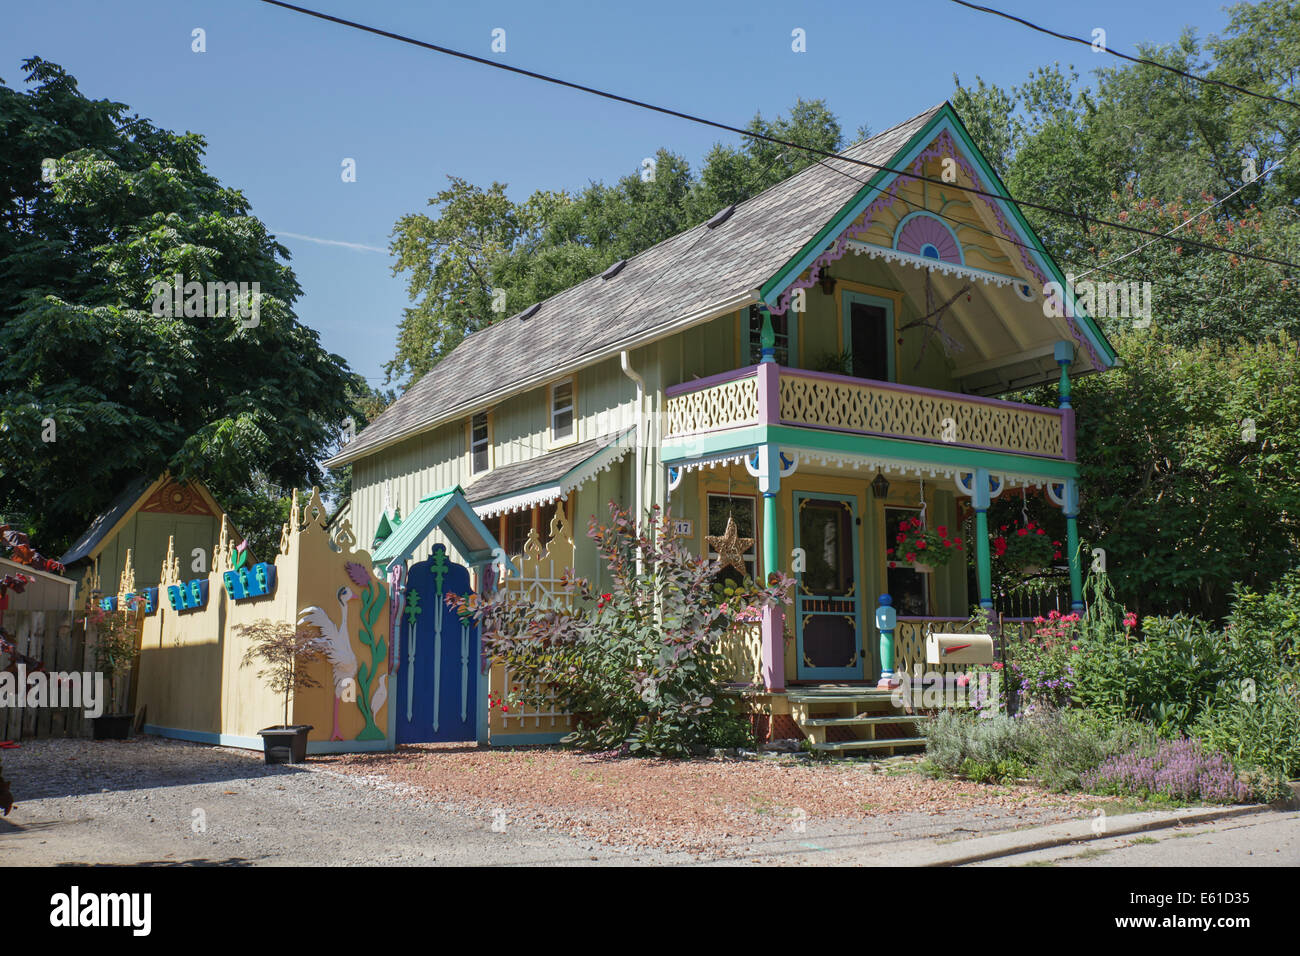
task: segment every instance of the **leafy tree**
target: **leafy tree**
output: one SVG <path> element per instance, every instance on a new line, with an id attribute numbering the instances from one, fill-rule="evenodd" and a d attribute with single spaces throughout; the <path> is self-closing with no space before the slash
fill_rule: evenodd
<path id="1" fill-rule="evenodd" d="M 233 518 L 246 531 L 260 520 L 240 506 L 256 475 L 281 488 L 321 481 L 317 459 L 348 412 L 346 364 L 320 347 L 316 333 L 299 322 L 292 308 L 300 290 L 284 248 L 274 241 L 240 192 L 221 184 L 203 168 L 203 138 L 159 129 L 118 103 L 86 99 L 69 73 L 36 57 L 24 63 L 29 90 L 0 86 L 0 263 L 5 290 L 0 306 L 0 512 L 27 515 L 34 533 L 51 542 L 66 543 L 133 477 L 169 469 L 179 477 L 200 475 L 220 499 L 235 501 Z M 242 317 L 204 302 L 194 316 L 170 307 L 156 295 L 155 283 L 172 283 L 178 274 L 183 282 L 258 283 L 262 297 L 254 320 L 248 299 Z"/>

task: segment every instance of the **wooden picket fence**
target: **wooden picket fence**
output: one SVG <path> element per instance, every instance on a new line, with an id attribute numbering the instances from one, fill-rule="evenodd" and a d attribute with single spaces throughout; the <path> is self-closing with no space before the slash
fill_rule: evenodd
<path id="1" fill-rule="evenodd" d="M 43 663 L 47 672 L 88 672 L 94 669 L 94 628 L 91 626 L 91 639 L 87 641 L 85 615 L 71 610 L 37 611 L 14 611 L 4 612 L 3 629 L 11 636 L 18 652 Z M 15 741 L 54 737 L 81 737 L 90 735 L 91 727 L 80 707 L 56 708 L 0 707 L 0 740 Z M 13 655 L 0 650 L 0 670 L 10 667 L 14 660 Z"/>

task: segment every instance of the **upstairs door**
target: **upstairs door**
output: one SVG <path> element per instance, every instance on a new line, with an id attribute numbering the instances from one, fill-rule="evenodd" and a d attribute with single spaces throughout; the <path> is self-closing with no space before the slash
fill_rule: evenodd
<path id="1" fill-rule="evenodd" d="M 856 498 L 796 492 L 794 496 L 795 514 L 795 546 L 803 550 L 806 568 L 796 576 L 795 607 L 797 674 L 800 680 L 829 680 L 862 679 L 862 627 Z"/>
<path id="2" fill-rule="evenodd" d="M 844 308 L 844 344 L 851 357 L 851 374 L 855 377 L 883 381 L 894 381 L 894 321 L 892 301 L 885 298 L 846 291 L 843 298 Z"/>

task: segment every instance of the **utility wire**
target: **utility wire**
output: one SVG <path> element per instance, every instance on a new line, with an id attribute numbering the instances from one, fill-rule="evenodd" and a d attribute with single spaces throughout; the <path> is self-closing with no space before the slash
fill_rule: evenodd
<path id="1" fill-rule="evenodd" d="M 1100 51 L 1133 63 L 1154 67 L 1197 82 L 1217 86 L 1260 99 L 1300 109 L 1300 103 L 1273 95 L 1260 93 L 1217 79 L 1199 76 L 1159 62 L 1113 50 L 1103 44 Z M 1094 42 L 1088 39 L 1058 32 L 1038 25 L 1021 17 L 989 7 L 961 0 L 950 0 L 952 3 L 1018 23 L 1038 32 L 1064 40 L 1094 48 Z"/>
<path id="2" fill-rule="evenodd" d="M 1020 207 L 1027 207 L 1077 220 L 1155 238 L 1164 238 L 1161 233 L 1027 200 L 1018 199 L 909 172 L 755 132 L 681 111 L 653 104 L 545 74 L 525 69 L 316 11 L 279 0 L 259 0 L 265 3 L 318 19 L 486 66 L 656 112 L 743 136 L 892 174 L 908 176 L 918 180 L 961 190 L 987 199 L 1008 202 Z M 1300 270 L 1300 263 L 1260 255 L 1183 237 L 1182 244 Z"/>

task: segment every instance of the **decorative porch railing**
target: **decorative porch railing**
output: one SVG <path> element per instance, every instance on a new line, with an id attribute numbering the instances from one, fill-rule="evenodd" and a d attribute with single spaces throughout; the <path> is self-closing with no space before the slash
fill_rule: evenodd
<path id="1" fill-rule="evenodd" d="M 1070 418 L 1065 411 L 840 375 L 782 368 L 775 371 L 775 387 L 761 387 L 760 378 L 771 374 L 761 365 L 683 384 L 666 389 L 666 437 L 671 439 L 759 423 L 805 427 L 935 444 L 943 444 L 1072 461 L 1074 453 Z"/>

